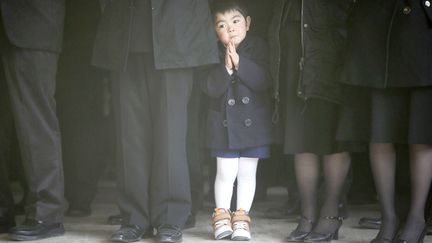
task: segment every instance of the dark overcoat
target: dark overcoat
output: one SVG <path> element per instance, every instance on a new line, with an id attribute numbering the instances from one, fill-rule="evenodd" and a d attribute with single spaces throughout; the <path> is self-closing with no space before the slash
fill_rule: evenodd
<path id="1" fill-rule="evenodd" d="M 208 1 L 198 0 L 151 0 L 151 14 L 152 50 L 156 69 L 164 69 L 194 67 L 209 64 L 213 64 L 218 62 L 217 51 L 217 42 L 213 28 L 207 28 L 212 25 L 213 20 L 208 7 Z M 119 71 L 126 68 L 131 42 L 131 36 L 135 36 L 149 33 L 132 33 L 132 28 L 136 15 L 143 4 L 144 0 L 111 0 L 106 2 L 96 37 L 93 56 L 93 64 L 106 69 Z"/>
<path id="2" fill-rule="evenodd" d="M 297 82 L 297 96 L 305 100 L 312 98 L 320 99 L 336 103 L 340 103 L 342 99 L 342 88 L 339 81 L 341 72 L 343 65 L 343 54 L 345 49 L 346 35 L 346 21 L 351 0 L 274 0 L 273 20 L 269 27 L 269 36 L 268 36 L 271 54 L 271 72 L 274 83 L 274 95 L 277 100 L 279 99 L 280 70 L 281 56 L 281 43 L 280 36 L 282 24 L 287 17 L 283 15 L 285 9 L 289 9 L 294 6 L 300 6 L 299 10 L 291 11 L 293 16 L 287 16 L 299 21 L 299 27 L 288 31 L 301 31 L 301 45 L 289 47 L 289 48 L 301 50 L 301 54 L 296 65 L 292 65 L 296 70 L 286 70 L 287 73 L 294 72 L 299 72 L 299 78 L 293 82 Z"/>
<path id="3" fill-rule="evenodd" d="M 42 50 L 56 52 L 60 52 L 62 45 L 64 10 L 65 4 L 64 0 L 1 0 L 0 2 L 2 19 L 4 27 L 8 40 L 14 45 L 20 48 Z"/>
<path id="4" fill-rule="evenodd" d="M 349 19 L 348 48 L 347 58 L 343 81 L 349 84 L 378 88 L 395 87 L 419 87 L 432 85 L 432 18 L 431 1 L 427 0 L 406 1 L 398 0 L 379 1 L 375 0 L 362 0 L 355 2 Z"/>
<path id="5" fill-rule="evenodd" d="M 210 97 L 207 121 L 207 143 L 210 148 L 217 149 L 241 149 L 271 144 L 273 140 L 272 133 L 272 103 L 270 91 L 272 83 L 268 70 L 268 49 L 264 41 L 257 37 L 249 36 L 238 46 L 237 51 L 240 57 L 239 69 L 231 75 L 227 72 L 224 61 L 225 49 L 221 44 L 220 47 L 221 63 L 214 66 L 210 71 L 207 79 L 203 84 L 203 91 Z"/>

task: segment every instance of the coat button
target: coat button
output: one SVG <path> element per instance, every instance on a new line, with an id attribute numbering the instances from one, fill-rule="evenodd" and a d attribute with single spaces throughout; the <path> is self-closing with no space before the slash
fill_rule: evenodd
<path id="1" fill-rule="evenodd" d="M 406 15 L 411 13 L 411 7 L 407 6 L 406 5 L 403 9 L 403 13 L 406 14 Z"/>
<path id="2" fill-rule="evenodd" d="M 223 120 L 222 123 L 223 126 L 226 127 L 228 126 L 228 121 L 227 120 Z"/>
<path id="3" fill-rule="evenodd" d="M 247 126 L 248 127 L 252 125 L 252 120 L 248 118 L 248 120 L 247 118 L 244 122 L 246 127 Z"/>
<path id="4" fill-rule="evenodd" d="M 304 24 L 304 26 L 303 24 L 304 28 L 308 28 L 308 24 Z"/>
<path id="5" fill-rule="evenodd" d="M 425 5 L 426 7 L 430 7 L 431 6 L 431 2 L 427 0 L 426 2 L 425 0 Z"/>
<path id="6" fill-rule="evenodd" d="M 248 104 L 250 101 L 249 97 L 243 97 L 242 100 L 243 105 L 244 104 Z"/>
<path id="7" fill-rule="evenodd" d="M 228 102 L 229 107 L 230 106 L 234 106 L 236 102 L 235 101 L 234 99 L 229 99 Z"/>

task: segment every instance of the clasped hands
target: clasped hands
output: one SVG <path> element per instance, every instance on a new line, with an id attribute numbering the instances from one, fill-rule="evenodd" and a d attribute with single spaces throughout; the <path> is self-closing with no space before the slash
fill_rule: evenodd
<path id="1" fill-rule="evenodd" d="M 238 70 L 239 66 L 239 56 L 236 50 L 235 44 L 231 41 L 226 45 L 225 64 L 226 68 L 229 70 Z"/>

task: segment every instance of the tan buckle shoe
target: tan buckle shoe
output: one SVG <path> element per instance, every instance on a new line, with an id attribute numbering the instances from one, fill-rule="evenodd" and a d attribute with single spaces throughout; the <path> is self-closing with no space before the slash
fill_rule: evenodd
<path id="1" fill-rule="evenodd" d="M 233 232 L 231 236 L 231 240 L 238 241 L 249 241 L 251 238 L 250 228 L 250 224 L 251 220 L 246 211 L 242 209 L 240 209 L 234 212 L 233 211 L 231 222 L 232 222 Z"/>
<path id="2" fill-rule="evenodd" d="M 217 208 L 214 211 L 212 218 L 212 221 L 214 233 L 214 239 L 219 240 L 229 236 L 233 233 L 233 231 L 231 223 L 231 215 L 229 209 Z"/>

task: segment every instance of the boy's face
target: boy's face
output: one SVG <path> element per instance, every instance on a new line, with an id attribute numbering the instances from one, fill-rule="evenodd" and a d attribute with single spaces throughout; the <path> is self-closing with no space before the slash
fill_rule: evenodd
<path id="1" fill-rule="evenodd" d="M 215 16 L 215 29 L 219 40 L 222 44 L 226 46 L 231 40 L 236 47 L 243 41 L 246 36 L 246 34 L 249 29 L 251 19 L 248 15 L 246 18 L 238 11 L 236 10 L 232 10 L 224 13 L 217 13 Z"/>

